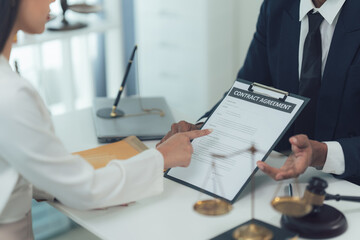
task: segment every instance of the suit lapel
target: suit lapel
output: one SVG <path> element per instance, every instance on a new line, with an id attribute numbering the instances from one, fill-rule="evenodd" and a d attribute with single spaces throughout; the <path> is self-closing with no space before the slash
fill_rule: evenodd
<path id="1" fill-rule="evenodd" d="M 299 38 L 300 33 L 299 10 L 299 1 L 292 1 L 288 9 L 284 12 L 282 16 L 280 37 L 280 41 L 279 46 L 280 46 L 280 50 L 278 54 L 278 79 L 279 83 L 276 87 L 281 86 L 281 89 L 293 93 L 298 93 L 298 83 L 299 79 L 298 70 L 298 60 Z M 295 61 L 290 61 L 290 59 L 295 59 Z"/>
<path id="2" fill-rule="evenodd" d="M 316 139 L 321 140 L 326 140 L 333 139 L 338 119 L 342 99 L 348 71 L 356 54 L 360 44 L 360 20 L 359 16 L 360 8 L 360 0 L 347 0 L 344 5 L 338 20 L 331 44 L 328 57 L 323 75 L 322 84 L 319 96 L 316 126 Z"/>

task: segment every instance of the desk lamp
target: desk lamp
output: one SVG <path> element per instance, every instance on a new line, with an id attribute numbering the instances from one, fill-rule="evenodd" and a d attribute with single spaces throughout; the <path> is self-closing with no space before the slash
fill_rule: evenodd
<path id="1" fill-rule="evenodd" d="M 87 25 L 86 23 L 76 22 L 69 22 L 66 18 L 66 11 L 71 10 L 78 13 L 95 13 L 101 11 L 102 7 L 99 5 L 90 5 L 83 3 L 85 4 L 75 4 L 69 5 L 67 1 L 68 0 L 61 0 L 61 7 L 63 12 L 61 21 L 53 22 L 47 26 L 48 30 L 53 31 L 65 31 L 78 29 L 86 27 Z"/>

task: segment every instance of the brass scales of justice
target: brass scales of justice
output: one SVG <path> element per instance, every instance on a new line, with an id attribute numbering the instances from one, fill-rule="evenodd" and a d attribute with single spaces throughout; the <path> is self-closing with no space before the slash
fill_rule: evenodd
<path id="1" fill-rule="evenodd" d="M 251 152 L 251 172 L 253 172 L 251 176 L 251 219 L 254 219 L 254 203 L 255 197 L 254 190 L 255 186 L 254 177 L 254 171 L 253 173 L 254 166 L 255 154 L 258 150 L 256 149 L 253 143 L 250 148 L 244 149 L 228 155 L 212 154 L 212 161 L 210 169 L 205 180 L 205 185 L 209 178 L 212 172 L 214 176 L 214 183 L 213 188 L 216 193 L 216 164 L 214 159 L 223 159 L 228 158 L 235 155 L 240 154 L 247 152 Z M 193 209 L 200 214 L 211 216 L 216 216 L 223 215 L 231 211 L 233 208 L 231 204 L 223 199 L 215 198 L 216 199 L 199 200 L 194 204 Z M 233 238 L 240 240 L 269 240 L 273 238 L 273 233 L 268 229 L 255 223 L 250 223 L 239 227 L 233 231 Z M 222 187 L 219 181 L 219 191 L 222 191 Z"/>

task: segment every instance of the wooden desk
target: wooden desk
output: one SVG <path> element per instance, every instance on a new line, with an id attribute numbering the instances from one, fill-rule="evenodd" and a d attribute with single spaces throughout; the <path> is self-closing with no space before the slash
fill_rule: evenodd
<path id="1" fill-rule="evenodd" d="M 164 192 L 160 195 L 136 202 L 127 207 L 113 207 L 101 210 L 83 211 L 76 210 L 57 204 L 51 204 L 79 224 L 102 239 L 124 239 L 129 240 L 148 239 L 160 240 L 177 239 L 181 240 L 194 239 L 209 239 L 229 229 L 250 219 L 250 191 L 247 187 L 238 200 L 234 205 L 234 209 L 227 215 L 215 217 L 202 216 L 192 210 L 192 206 L 200 198 L 207 198 L 196 191 L 165 178 L 164 183 Z M 94 132 L 90 108 L 54 118 L 55 127 L 59 137 L 63 140 L 68 150 L 72 152 L 94 147 L 98 145 Z M 255 218 L 280 227 L 280 214 L 271 208 L 270 203 L 279 183 L 274 181 L 259 171 L 256 175 L 255 206 Z M 301 191 L 303 191 L 309 179 L 315 175 L 326 179 L 329 184 L 327 192 L 332 194 L 353 195 L 360 196 L 360 187 L 351 183 L 333 178 L 331 175 L 322 173 L 311 168 L 299 178 Z M 348 230 L 342 235 L 334 239 L 357 239 L 360 234 L 360 229 L 357 222 L 360 217 L 360 203 L 327 201 L 327 204 L 332 205 L 344 213 L 348 221 Z M 286 158 L 275 153 L 270 155 L 267 162 L 273 165 L 280 166 Z M 283 193 L 283 189 L 289 181 L 285 181 L 279 193 Z M 150 147 L 154 147 L 155 141 L 147 142 Z"/>

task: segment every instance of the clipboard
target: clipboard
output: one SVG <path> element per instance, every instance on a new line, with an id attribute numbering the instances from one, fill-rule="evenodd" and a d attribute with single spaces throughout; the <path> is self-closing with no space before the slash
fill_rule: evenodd
<path id="1" fill-rule="evenodd" d="M 192 141 L 194 151 L 189 168 L 175 168 L 167 170 L 165 177 L 211 196 L 225 200 L 233 204 L 250 181 L 251 177 L 258 171 L 256 164 L 250 161 L 251 155 L 244 150 L 251 148 L 251 144 L 255 144 L 255 147 L 260 150 L 255 156 L 255 162 L 258 160 L 265 161 L 266 159 L 288 129 L 299 115 L 310 99 L 293 94 L 271 87 L 260 84 L 238 79 L 234 84 L 227 94 L 213 111 L 203 125 L 203 128 L 211 128 L 215 130 L 209 135 Z M 214 159 L 213 155 L 226 155 L 230 156 L 232 153 L 237 152 L 242 149 L 245 151 L 228 159 Z M 216 173 L 212 172 L 212 163 L 216 163 L 217 168 Z"/>

